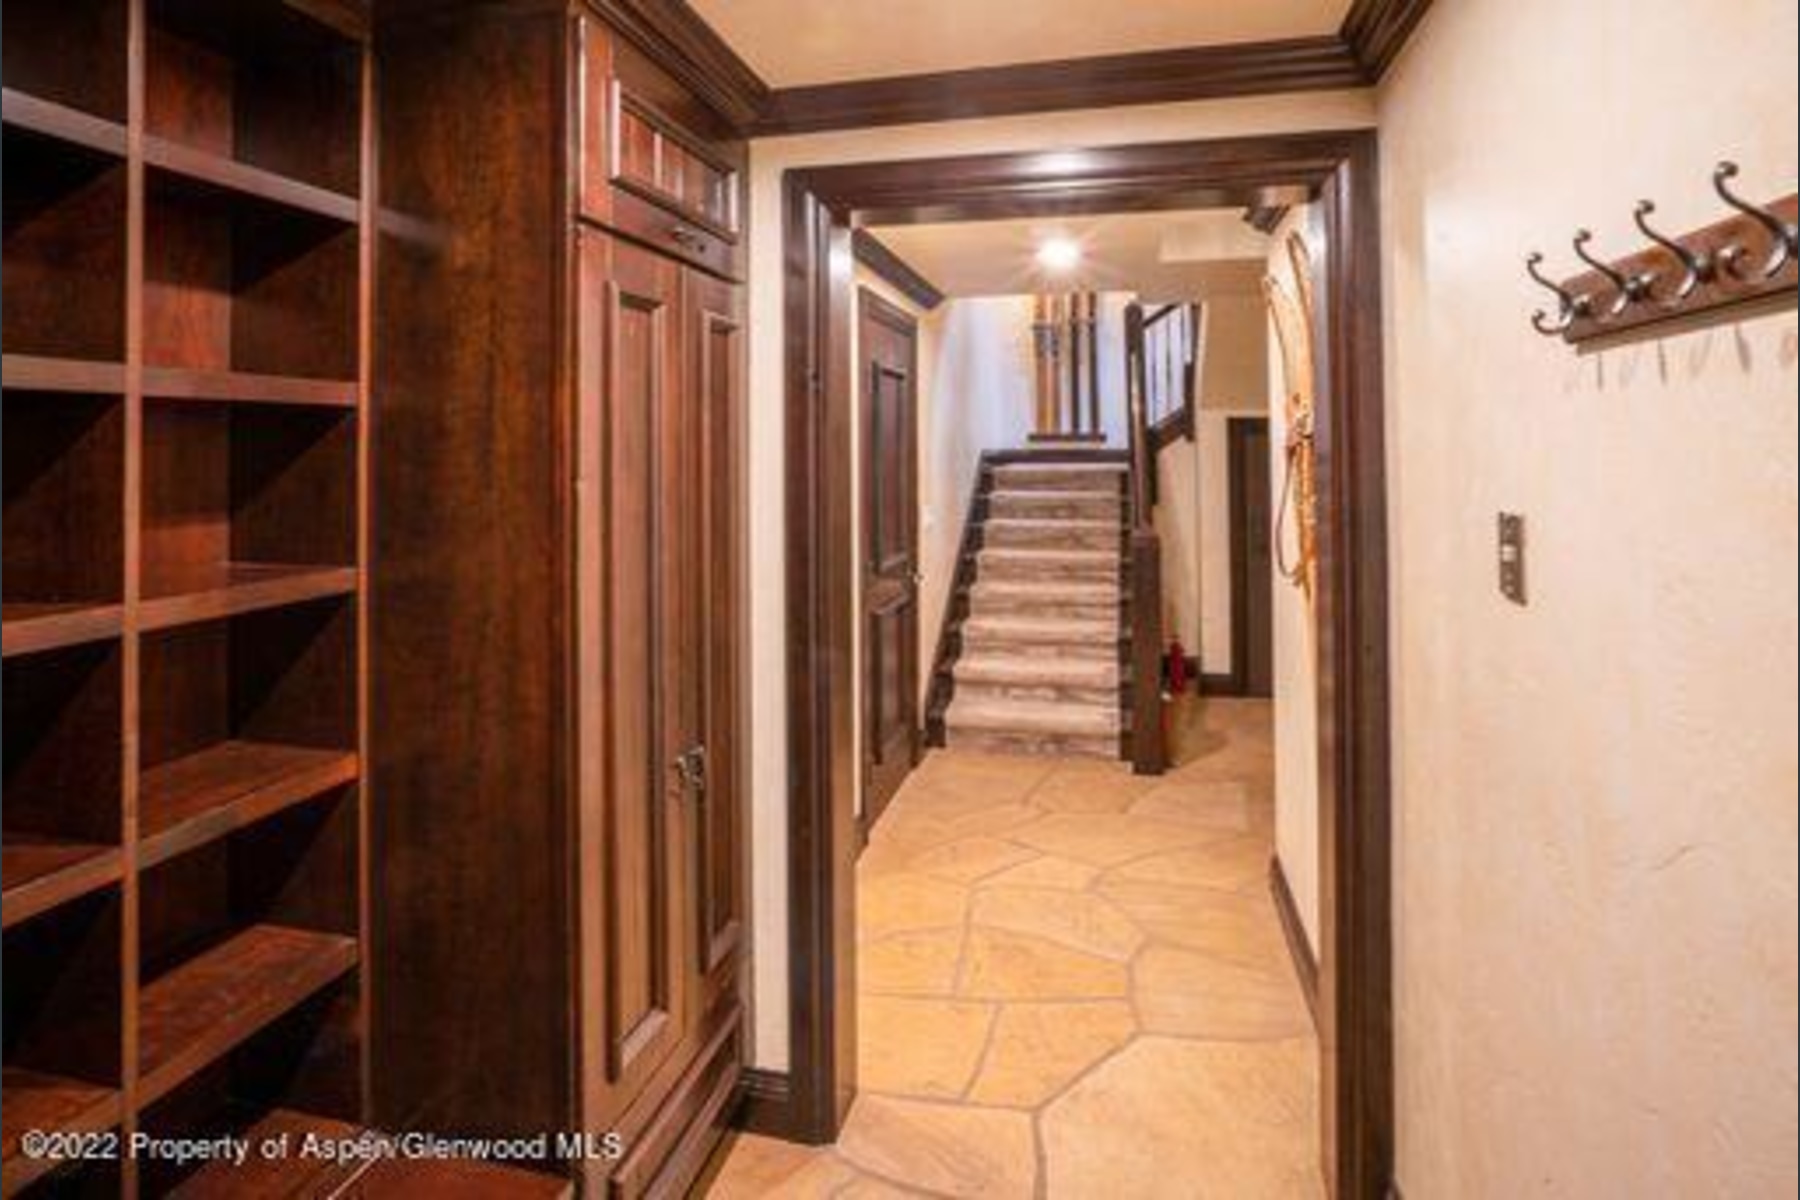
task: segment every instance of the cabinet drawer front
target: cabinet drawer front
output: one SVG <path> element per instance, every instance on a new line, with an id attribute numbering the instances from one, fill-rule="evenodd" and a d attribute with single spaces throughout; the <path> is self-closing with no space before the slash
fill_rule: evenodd
<path id="1" fill-rule="evenodd" d="M 581 89 L 581 200 L 583 215 L 653 247 L 717 273 L 741 278 L 740 250 L 744 181 L 745 146 L 729 127 L 667 73 L 597 21 L 582 18 L 578 31 Z"/>

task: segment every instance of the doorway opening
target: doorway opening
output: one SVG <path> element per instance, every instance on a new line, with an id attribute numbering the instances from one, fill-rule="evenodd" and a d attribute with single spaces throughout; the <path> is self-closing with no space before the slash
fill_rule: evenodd
<path id="1" fill-rule="evenodd" d="M 870 225 L 1020 215 L 1314 203 L 1331 265 L 1322 286 L 1318 406 L 1313 440 L 1317 475 L 1316 659 L 1319 676 L 1318 997 L 1324 1171 L 1336 1196 L 1378 1196 L 1387 1188 L 1393 1154 L 1387 621 L 1378 232 L 1373 132 L 1333 133 L 1106 148 L 1078 153 L 998 155 L 809 169 L 786 176 L 783 227 L 786 295 L 789 643 L 791 1069 L 784 1121 L 788 1135 L 813 1142 L 834 1140 L 857 1092 L 855 896 L 858 689 L 853 669 L 854 612 L 853 425 L 858 392 L 848 345 L 855 298 L 848 263 L 853 230 Z"/>

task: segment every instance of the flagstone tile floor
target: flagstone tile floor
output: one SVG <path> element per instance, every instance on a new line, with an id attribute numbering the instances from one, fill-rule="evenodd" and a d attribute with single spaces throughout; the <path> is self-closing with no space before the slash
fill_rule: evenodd
<path id="1" fill-rule="evenodd" d="M 1272 709 L 1266 701 L 1191 700 L 1173 709 L 1174 769 L 1159 778 L 1136 778 L 1122 763 L 933 752 L 908 781 L 875 831 L 858 867 L 859 1096 L 836 1145 L 813 1149 L 744 1134 L 733 1139 L 703 1192 L 716 1200 L 894 1196 L 1319 1200 L 1325 1193 L 1319 1173 L 1317 1041 L 1268 886 L 1274 835 Z"/>

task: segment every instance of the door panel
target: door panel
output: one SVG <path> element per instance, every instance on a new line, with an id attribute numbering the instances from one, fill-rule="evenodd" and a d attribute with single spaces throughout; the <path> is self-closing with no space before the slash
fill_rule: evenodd
<path id="1" fill-rule="evenodd" d="M 687 794 L 675 762 L 699 737 L 697 688 L 680 684 L 691 677 L 696 604 L 691 598 L 696 522 L 676 492 L 693 475 L 683 456 L 693 453 L 680 356 L 680 268 L 672 262 L 596 233 L 582 234 L 582 375 L 577 468 L 578 604 L 584 978 L 600 1009 L 583 1014 L 598 1053 L 586 1055 L 588 1069 L 629 1095 L 680 1045 L 686 1023 Z"/>
<path id="2" fill-rule="evenodd" d="M 693 676 L 704 685 L 700 713 L 706 750 L 705 777 L 696 796 L 697 872 L 694 902 L 696 943 L 695 967 L 702 978 L 704 1011 L 735 998 L 738 952 L 744 938 L 746 881 L 742 867 L 744 820 L 739 764 L 741 756 L 740 658 L 744 648 L 737 601 L 742 592 L 744 526 L 740 520 L 743 465 L 738 456 L 745 429 L 743 289 L 691 270 L 685 277 L 689 358 L 698 427 L 693 443 L 700 455 L 688 476 L 694 487 L 692 510 L 702 521 L 697 533 L 699 584 L 692 592 L 704 607 L 699 616 L 701 659 Z"/>
<path id="3" fill-rule="evenodd" d="M 864 603 L 865 620 L 863 641 L 865 824 L 872 826 L 916 762 L 920 750 L 916 404 L 916 324 L 908 314 L 869 292 L 862 292 L 859 322 L 859 375 L 863 387 Z"/>

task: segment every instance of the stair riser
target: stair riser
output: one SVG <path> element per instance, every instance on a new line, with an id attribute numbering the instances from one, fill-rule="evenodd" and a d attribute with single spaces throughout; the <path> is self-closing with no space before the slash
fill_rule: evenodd
<path id="1" fill-rule="evenodd" d="M 1032 596 L 998 595 L 977 591 L 971 598 L 970 613 L 975 616 L 1060 617 L 1099 620 L 1115 620 L 1120 614 L 1119 600 L 1074 600 Z"/>
<path id="2" fill-rule="evenodd" d="M 1035 496 L 1027 491 L 993 496 L 990 500 L 990 516 L 1003 519 L 1059 519 L 1121 521 L 1122 507 L 1118 497 L 1102 495 L 1078 498 L 1051 495 Z"/>
<path id="3" fill-rule="evenodd" d="M 1012 700 L 1065 703 L 1087 706 L 1103 706 L 1117 704 L 1119 700 L 1119 687 L 1079 687 L 1057 684 L 1038 685 L 990 683 L 965 680 L 959 678 L 956 683 L 956 697 L 980 700 Z"/>
<path id="4" fill-rule="evenodd" d="M 984 557 L 977 562 L 978 578 L 983 581 L 1004 582 L 1079 583 L 1104 583 L 1117 582 L 1121 577 L 1121 567 L 1117 561 L 1075 565 L 997 560 Z"/>
<path id="5" fill-rule="evenodd" d="M 1121 474 L 1115 471 L 1097 470 L 1093 471 L 1039 470 L 1027 468 L 1013 468 L 997 472 L 995 476 L 995 491 L 1053 491 L 1108 492 L 1119 496 L 1121 488 Z"/>
<path id="6" fill-rule="evenodd" d="M 991 523 L 984 529 L 984 545 L 998 548 L 1079 549 L 1101 550 L 1118 548 L 1121 536 L 1119 532 L 1106 528 L 1048 524 L 1037 526 L 1013 526 Z"/>
<path id="7" fill-rule="evenodd" d="M 1026 656 L 1068 660 L 1114 662 L 1120 660 L 1117 643 L 1091 640 L 1076 642 L 1050 639 L 1037 640 L 965 630 L 962 640 L 963 655 Z"/>
<path id="8" fill-rule="evenodd" d="M 983 731 L 978 732 L 951 728 L 946 731 L 946 741 L 950 749 L 963 752 L 1005 755 L 1078 757 L 1114 760 L 1119 759 L 1119 740 L 1117 735 L 1088 736 L 1026 734 L 1009 734 Z"/>

